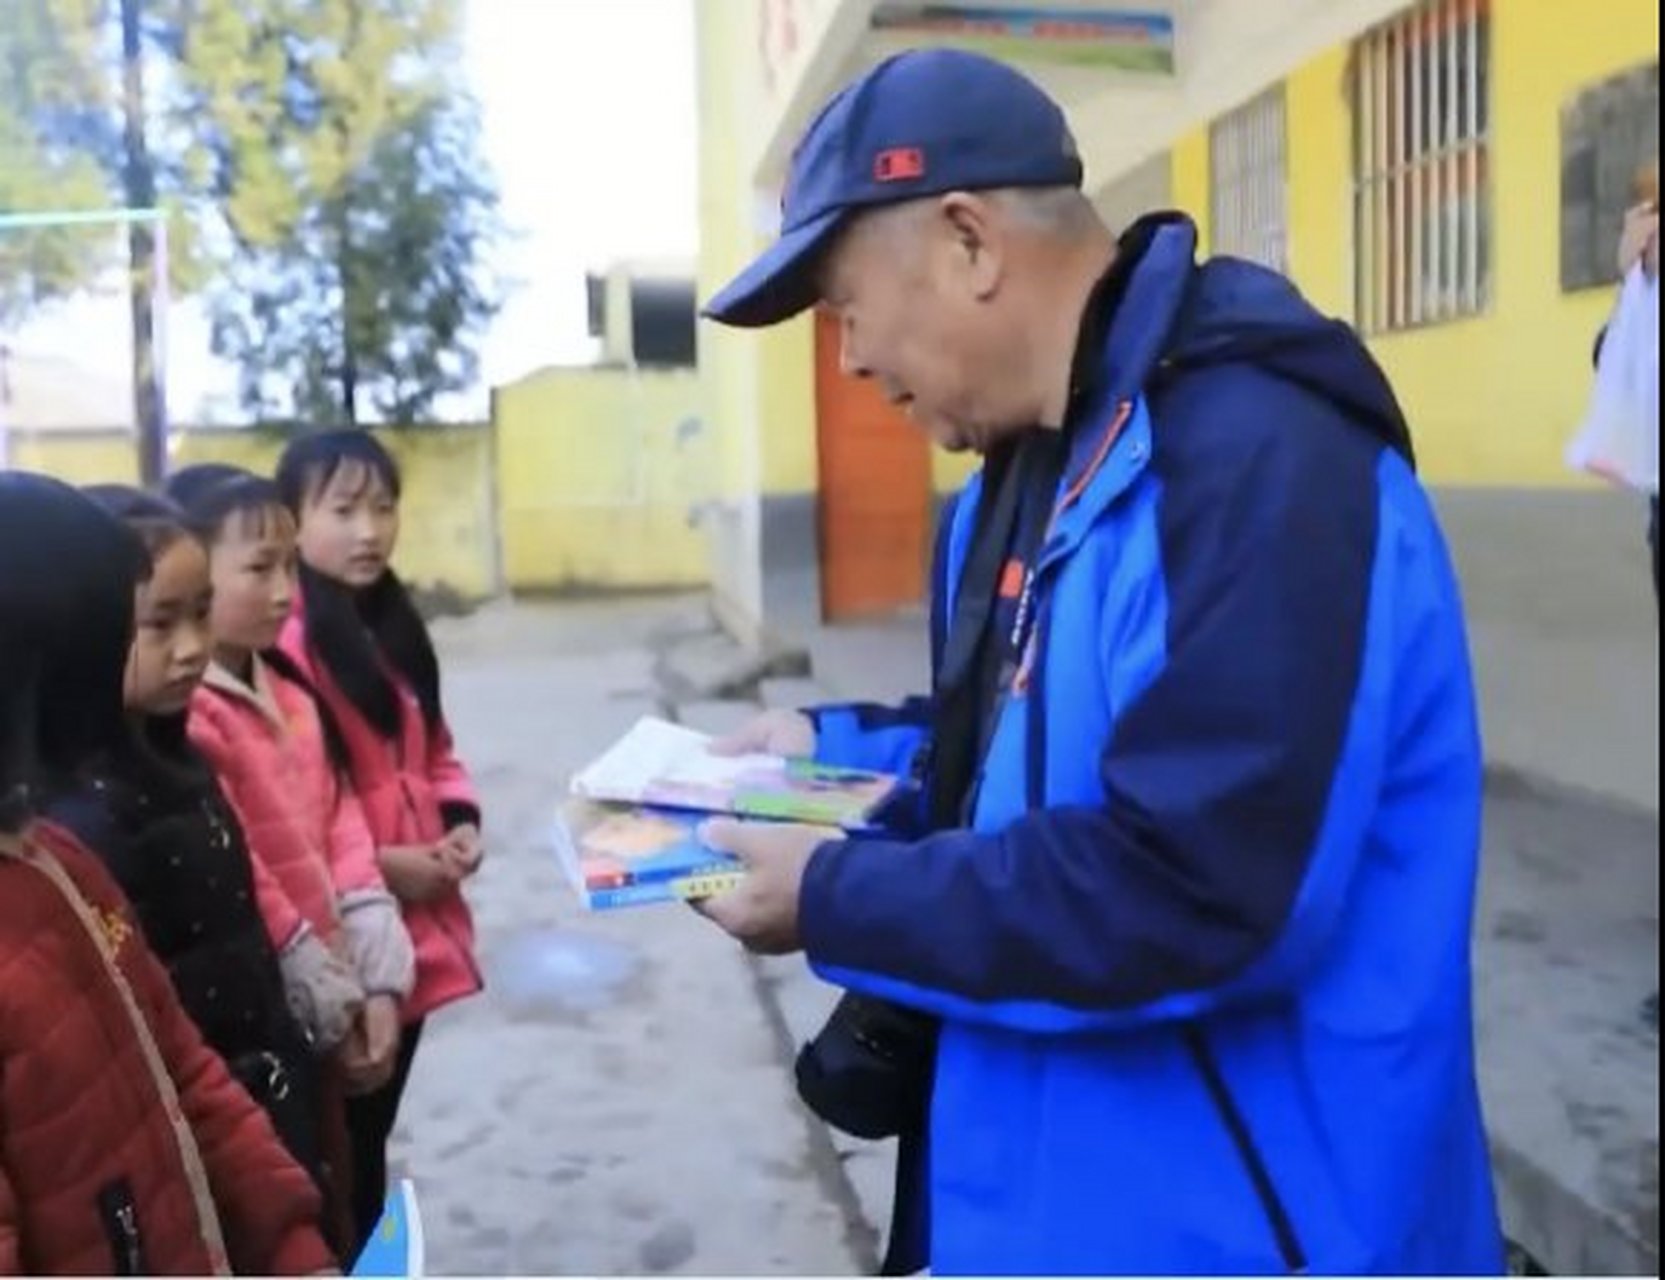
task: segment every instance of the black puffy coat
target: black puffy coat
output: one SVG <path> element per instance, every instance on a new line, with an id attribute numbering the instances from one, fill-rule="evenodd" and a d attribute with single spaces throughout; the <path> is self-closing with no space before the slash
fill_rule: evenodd
<path id="1" fill-rule="evenodd" d="M 152 721 L 149 738 L 128 758 L 91 772 L 76 791 L 54 797 L 47 816 L 72 832 L 100 858 L 130 900 L 149 946 L 166 967 L 183 1007 L 206 1040 L 271 1117 L 280 1137 L 299 1162 L 316 1176 L 320 1174 L 319 1068 L 306 1035 L 289 1011 L 277 958 L 256 905 L 250 860 L 238 823 L 210 772 L 194 756 L 179 725 Z"/>

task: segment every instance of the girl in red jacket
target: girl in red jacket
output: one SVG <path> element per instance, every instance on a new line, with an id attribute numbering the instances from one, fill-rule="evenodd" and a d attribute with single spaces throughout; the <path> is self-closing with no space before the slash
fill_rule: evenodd
<path id="1" fill-rule="evenodd" d="M 301 598 L 283 633 L 280 645 L 313 682 L 341 729 L 351 780 L 365 814 L 386 882 L 400 901 L 416 952 L 416 984 L 403 1010 L 405 1025 L 399 1065 L 384 1089 L 350 1101 L 348 1117 L 354 1152 L 355 1208 L 361 1233 L 366 1239 L 380 1212 L 386 1181 L 385 1152 L 424 1020 L 434 1010 L 479 991 L 483 983 L 474 957 L 473 924 L 460 887 L 482 862 L 480 811 L 468 775 L 456 757 L 442 711 L 437 658 L 427 628 L 390 563 L 399 531 L 400 474 L 392 458 L 367 431 L 351 430 L 304 437 L 287 448 L 278 468 L 277 485 L 299 524 Z"/>
<path id="2" fill-rule="evenodd" d="M 202 1041 L 148 947 L 126 901 L 97 860 L 68 835 L 35 819 L 38 798 L 76 773 L 124 724 L 123 679 L 134 622 L 134 585 L 148 561 L 137 539 L 90 500 L 54 480 L 14 472 L 0 474 L 0 1064 L 0 1274 L 293 1274 L 330 1271 L 335 1265 L 318 1229 L 319 1195 L 309 1176 L 286 1154 L 268 1119 Z"/>

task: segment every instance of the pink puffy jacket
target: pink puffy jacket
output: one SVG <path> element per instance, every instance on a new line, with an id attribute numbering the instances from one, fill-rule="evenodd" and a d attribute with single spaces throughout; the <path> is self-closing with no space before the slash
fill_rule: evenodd
<path id="1" fill-rule="evenodd" d="M 192 700 L 188 724 L 191 741 L 213 768 L 241 824 L 251 855 L 259 907 L 275 947 L 285 948 L 305 923 L 329 944 L 341 933 L 340 899 L 357 890 L 386 892 L 376 857 L 376 846 L 355 793 L 336 777 L 328 759 L 319 713 L 310 695 L 256 661 L 253 690 L 214 666 Z"/>
<path id="2" fill-rule="evenodd" d="M 452 737 L 443 723 L 430 733 L 415 694 L 396 680 L 405 708 L 401 741 L 388 741 L 372 726 L 322 667 L 306 639 L 303 609 L 299 603 L 280 637 L 280 648 L 301 668 L 324 699 L 340 728 L 351 764 L 352 785 L 377 848 L 429 844 L 442 840 L 449 827 L 441 806 L 463 808 L 477 816 L 478 802 L 467 772 L 454 753 Z M 443 1006 L 480 992 L 484 983 L 474 955 L 474 928 L 471 913 L 459 890 L 431 902 L 400 904 L 416 954 L 416 982 L 403 1011 L 407 1022 L 413 1022 Z"/>

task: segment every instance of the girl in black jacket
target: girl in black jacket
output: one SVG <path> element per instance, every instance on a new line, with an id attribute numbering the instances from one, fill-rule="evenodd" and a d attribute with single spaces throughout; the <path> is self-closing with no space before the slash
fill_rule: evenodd
<path id="1" fill-rule="evenodd" d="M 206 552 L 173 505 L 139 491 L 100 485 L 87 492 L 138 534 L 149 554 L 149 576 L 137 586 L 136 627 L 123 688 L 130 723 L 71 789 L 49 797 L 48 814 L 100 857 L 132 903 L 147 941 L 167 969 L 186 1013 L 258 1104 L 266 1110 L 286 1147 L 322 1186 L 326 1182 L 314 1058 L 305 1035 L 288 1008 L 278 964 L 255 900 L 250 860 L 236 818 L 186 737 L 184 710 L 208 662 L 210 590 Z"/>

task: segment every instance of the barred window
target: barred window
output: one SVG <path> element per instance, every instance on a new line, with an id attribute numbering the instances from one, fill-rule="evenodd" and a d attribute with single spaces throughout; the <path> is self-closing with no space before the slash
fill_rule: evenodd
<path id="1" fill-rule="evenodd" d="M 1281 271 L 1289 266 L 1287 227 L 1287 190 L 1290 164 L 1285 160 L 1284 87 L 1278 86 L 1222 117 L 1209 127 L 1210 249 Z"/>
<path id="2" fill-rule="evenodd" d="M 1210 128 L 1211 252 L 1252 260 L 1281 272 L 1287 270 L 1287 168 L 1285 98 L 1281 84 L 1217 120 Z"/>
<path id="3" fill-rule="evenodd" d="M 1393 331 L 1479 314 L 1489 305 L 1491 288 L 1491 207 L 1488 144 L 1490 38 L 1488 0 L 1425 0 L 1409 12 L 1369 32 L 1355 46 L 1352 82 L 1355 196 L 1355 280 L 1357 323 L 1366 334 Z"/>

